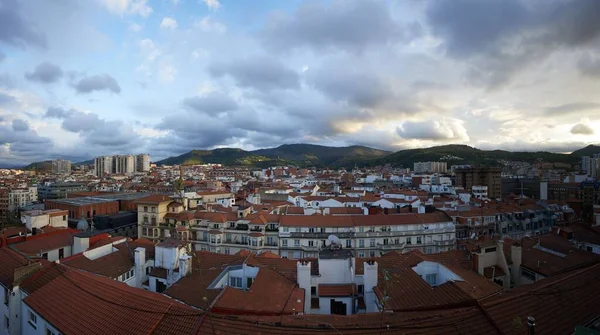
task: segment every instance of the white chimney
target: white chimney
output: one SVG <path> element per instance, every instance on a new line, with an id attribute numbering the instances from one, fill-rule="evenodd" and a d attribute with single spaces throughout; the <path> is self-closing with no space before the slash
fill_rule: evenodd
<path id="1" fill-rule="evenodd" d="M 89 247 L 89 237 L 83 237 L 75 235 L 73 241 L 73 249 L 72 253 L 73 255 L 86 251 Z"/>
<path id="2" fill-rule="evenodd" d="M 368 261 L 364 262 L 364 273 L 363 277 L 364 287 L 364 300 L 366 304 L 367 313 L 378 312 L 377 306 L 375 303 L 375 296 L 374 289 L 378 284 L 378 263 L 373 260 Z"/>
<path id="3" fill-rule="evenodd" d="M 512 269 L 511 274 L 512 280 L 515 286 L 516 287 L 520 286 L 520 278 L 522 258 L 522 248 L 520 244 L 516 242 L 511 247 L 511 256 L 512 266 L 511 264 Z"/>
<path id="4" fill-rule="evenodd" d="M 142 287 L 142 283 L 146 280 L 145 266 L 144 268 L 145 262 L 145 248 L 141 247 L 136 248 L 134 253 L 135 269 L 135 287 L 140 288 Z"/>
<path id="5" fill-rule="evenodd" d="M 300 288 L 304 289 L 304 314 L 311 314 L 309 313 L 311 306 L 311 262 L 304 260 L 299 260 L 297 263 L 297 282 Z"/>
<path id="6" fill-rule="evenodd" d="M 191 266 L 192 261 L 192 257 L 189 255 L 185 254 L 179 258 L 179 279 L 190 274 L 192 271 L 192 264 Z"/>

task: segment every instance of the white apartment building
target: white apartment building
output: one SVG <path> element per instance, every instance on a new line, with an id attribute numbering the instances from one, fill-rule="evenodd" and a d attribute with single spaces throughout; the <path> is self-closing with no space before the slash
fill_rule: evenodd
<path id="1" fill-rule="evenodd" d="M 67 160 L 59 159 L 57 159 L 52 161 L 52 173 L 57 174 L 70 174 L 71 172 L 71 161 Z"/>
<path id="2" fill-rule="evenodd" d="M 96 157 L 94 161 L 94 168 L 95 174 L 97 177 L 101 177 L 105 175 L 108 175 L 112 173 L 113 158 L 110 156 L 103 156 L 99 157 Z"/>
<path id="3" fill-rule="evenodd" d="M 445 162 L 415 162 L 413 172 L 416 173 L 446 173 L 447 171 L 447 163 Z"/>
<path id="4" fill-rule="evenodd" d="M 13 189 L 9 190 L 8 195 L 8 211 L 14 211 L 21 207 L 26 206 L 38 201 L 37 191 L 37 187 L 29 187 L 27 188 L 21 188 Z"/>
<path id="5" fill-rule="evenodd" d="M 146 172 L 150 171 L 150 156 L 147 154 L 140 154 L 136 156 L 136 171 L 139 172 Z"/>
<path id="6" fill-rule="evenodd" d="M 133 174 L 136 170 L 136 158 L 132 155 L 120 155 L 116 156 L 113 156 L 112 172 L 118 174 L 128 174 L 126 175 Z"/>
<path id="7" fill-rule="evenodd" d="M 33 231 L 34 228 L 39 229 L 47 226 L 56 227 L 60 227 L 64 228 L 68 227 L 68 218 L 69 210 L 51 209 L 49 210 L 39 210 L 25 211 L 21 213 L 21 222 L 25 224 L 28 230 L 29 231 Z"/>

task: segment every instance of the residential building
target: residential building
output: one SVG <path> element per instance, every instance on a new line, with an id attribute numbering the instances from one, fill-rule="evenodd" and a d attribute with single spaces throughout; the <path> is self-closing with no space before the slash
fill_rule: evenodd
<path id="1" fill-rule="evenodd" d="M 68 220 L 69 210 L 51 209 L 48 210 L 39 210 L 25 211 L 21 212 L 21 222 L 25 224 L 29 232 L 32 232 L 45 227 L 66 228 L 68 227 Z"/>
<path id="2" fill-rule="evenodd" d="M 112 173 L 119 174 L 128 174 L 126 175 L 133 174 L 136 170 L 136 163 L 137 161 L 134 155 L 117 155 L 112 157 L 113 160 L 112 165 Z"/>
<path id="3" fill-rule="evenodd" d="M 71 161 L 67 160 L 59 159 L 57 159 L 52 161 L 52 173 L 57 174 L 71 174 Z"/>
<path id="4" fill-rule="evenodd" d="M 146 172 L 150 171 L 150 156 L 147 154 L 140 154 L 136 156 L 136 171 L 139 172 Z"/>
<path id="5" fill-rule="evenodd" d="M 591 165 L 590 158 L 589 156 L 582 156 L 581 167 L 581 171 L 587 174 L 589 173 L 591 169 Z"/>
<path id="6" fill-rule="evenodd" d="M 6 221 L 10 214 L 9 209 L 9 190 L 6 188 L 0 188 L 0 221 Z"/>
<path id="7" fill-rule="evenodd" d="M 488 192 L 488 197 L 494 199 L 502 197 L 501 188 L 501 169 L 493 167 L 477 167 L 474 166 L 455 169 L 455 185 L 462 187 L 466 190 L 471 190 L 475 186 L 487 186 Z"/>
<path id="8" fill-rule="evenodd" d="M 30 205 L 33 203 L 38 201 L 38 192 L 37 187 L 30 187 L 26 188 L 21 188 L 9 189 L 8 196 L 8 211 L 15 211 L 22 207 Z"/>
<path id="9" fill-rule="evenodd" d="M 84 183 L 76 182 L 57 182 L 37 186 L 38 196 L 39 200 L 55 199 L 59 199 L 66 198 L 69 193 L 77 192 L 88 191 L 87 187 Z"/>
<path id="10" fill-rule="evenodd" d="M 113 157 L 109 156 L 99 156 L 101 157 L 96 157 L 94 160 L 94 167 L 95 175 L 98 177 L 102 177 L 109 174 L 113 173 Z"/>
<path id="11" fill-rule="evenodd" d="M 447 171 L 447 163 L 445 162 L 441 162 L 437 161 L 439 162 L 415 162 L 413 172 L 417 174 L 422 173 L 446 173 Z"/>
<path id="12" fill-rule="evenodd" d="M 167 213 L 167 206 L 174 201 L 170 197 L 162 195 L 152 195 L 147 197 L 136 200 L 138 216 L 138 236 L 155 241 L 164 239 L 170 237 L 170 228 L 165 221 L 165 216 Z"/>

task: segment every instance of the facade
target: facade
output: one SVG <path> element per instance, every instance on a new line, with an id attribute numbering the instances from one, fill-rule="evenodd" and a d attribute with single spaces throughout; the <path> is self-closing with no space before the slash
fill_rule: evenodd
<path id="1" fill-rule="evenodd" d="M 172 201 L 171 197 L 160 195 L 154 195 L 140 199 L 135 202 L 137 206 L 138 216 L 138 236 L 142 238 L 146 238 L 153 241 L 156 241 L 168 238 L 170 229 L 164 220 L 167 213 L 167 207 Z"/>
<path id="2" fill-rule="evenodd" d="M 52 161 L 52 173 L 57 174 L 71 174 L 71 161 L 67 160 L 59 159 Z"/>
<path id="3" fill-rule="evenodd" d="M 9 190 L 6 188 L 0 188 L 0 220 L 3 221 L 7 219 L 9 215 L 9 196 L 8 198 Z"/>
<path id="4" fill-rule="evenodd" d="M 37 187 L 31 187 L 27 188 L 10 189 L 8 193 L 8 211 L 15 211 L 21 207 L 27 206 L 33 203 L 38 201 L 38 194 Z"/>
<path id="5" fill-rule="evenodd" d="M 502 197 L 501 180 L 501 169 L 493 167 L 467 167 L 465 168 L 461 168 L 455 169 L 456 181 L 456 186 L 460 186 L 467 190 L 471 190 L 475 186 L 487 186 L 488 190 L 488 197 L 493 199 Z"/>
<path id="6" fill-rule="evenodd" d="M 114 214 L 119 212 L 120 205 L 118 201 L 114 200 L 98 198 L 82 198 L 62 199 L 46 200 L 45 204 L 46 209 L 59 209 L 68 211 L 68 218 L 74 226 L 82 217 L 87 220 L 91 220 L 97 215 L 107 215 Z"/>
<path id="7" fill-rule="evenodd" d="M 446 173 L 447 171 L 447 163 L 445 162 L 415 162 L 413 172 L 418 174 L 419 173 Z"/>
<path id="8" fill-rule="evenodd" d="M 54 183 L 46 185 L 39 185 L 37 188 L 38 196 L 39 200 L 58 199 L 67 198 L 69 193 L 77 192 L 88 191 L 88 189 L 86 185 L 82 183 L 73 182 L 71 183 Z"/>
<path id="9" fill-rule="evenodd" d="M 38 229 L 43 228 L 47 226 L 56 227 L 60 227 L 64 228 L 68 227 L 68 219 L 69 211 L 65 210 L 55 209 L 53 210 L 41 210 L 25 211 L 21 213 L 21 222 L 23 222 L 29 231 L 33 231 L 33 229 Z"/>
<path id="10" fill-rule="evenodd" d="M 146 172 L 150 171 L 150 156 L 147 154 L 140 154 L 136 156 L 136 171 L 139 172 Z"/>
<path id="11" fill-rule="evenodd" d="M 136 170 L 136 163 L 137 161 L 134 155 L 117 155 L 117 156 L 113 156 L 112 173 L 119 174 L 133 174 Z"/>
<path id="12" fill-rule="evenodd" d="M 101 157 L 96 157 L 94 161 L 94 168 L 95 174 L 97 177 L 101 177 L 105 175 L 111 174 L 113 170 L 113 158 L 110 156 L 99 156 Z"/>

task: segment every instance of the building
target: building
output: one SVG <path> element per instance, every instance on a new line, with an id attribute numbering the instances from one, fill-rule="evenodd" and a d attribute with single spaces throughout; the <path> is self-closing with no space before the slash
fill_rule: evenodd
<path id="1" fill-rule="evenodd" d="M 59 209 L 68 211 L 69 226 L 76 227 L 79 220 L 83 218 L 90 221 L 97 215 L 109 215 L 118 213 L 120 209 L 119 201 L 113 199 L 109 199 L 88 197 L 84 197 L 80 198 L 73 198 L 61 199 L 45 200 L 45 209 Z"/>
<path id="2" fill-rule="evenodd" d="M 71 174 L 71 161 L 67 160 L 59 159 L 52 161 L 52 173 L 57 174 Z"/>
<path id="3" fill-rule="evenodd" d="M 105 175 L 111 174 L 113 171 L 113 158 L 110 156 L 99 156 L 101 157 L 96 157 L 94 160 L 94 167 L 95 175 L 98 177 L 102 177 Z"/>
<path id="4" fill-rule="evenodd" d="M 113 158 L 112 169 L 112 173 L 117 174 L 133 174 L 136 170 L 136 163 L 137 161 L 134 155 L 117 155 L 112 157 Z"/>
<path id="5" fill-rule="evenodd" d="M 9 215 L 9 196 L 8 198 L 9 190 L 6 188 L 0 188 L 0 221 L 6 221 Z"/>
<path id="6" fill-rule="evenodd" d="M 69 212 L 67 210 L 54 209 L 50 210 L 39 210 L 25 211 L 21 212 L 21 220 L 27 227 L 28 231 L 32 232 L 35 230 L 43 228 L 48 226 L 53 227 L 60 228 L 64 228 L 68 227 L 68 216 Z"/>
<path id="7" fill-rule="evenodd" d="M 589 173 L 591 167 L 590 157 L 588 156 L 582 156 L 581 169 L 581 171 L 587 174 L 588 173 Z"/>
<path id="8" fill-rule="evenodd" d="M 447 171 L 447 163 L 445 162 L 415 162 L 413 172 L 418 174 L 419 173 L 446 173 Z"/>
<path id="9" fill-rule="evenodd" d="M 455 169 L 456 183 L 455 181 L 456 186 L 460 186 L 467 190 L 472 190 L 474 186 L 487 186 L 488 190 L 488 197 L 494 199 L 501 198 L 502 192 L 501 169 L 493 167 L 476 167 L 459 168 Z"/>
<path id="10" fill-rule="evenodd" d="M 88 191 L 87 185 L 77 182 L 69 182 L 67 183 L 53 183 L 45 185 L 41 185 L 37 186 L 38 196 L 39 200 L 56 199 L 60 199 L 67 198 L 69 193 L 77 192 Z"/>
<path id="11" fill-rule="evenodd" d="M 139 172 L 146 172 L 150 171 L 150 156 L 147 154 L 140 154 L 136 156 L 136 171 Z"/>
<path id="12" fill-rule="evenodd" d="M 173 202 L 173 201 L 170 197 L 162 195 L 152 195 L 147 197 L 136 200 L 138 216 L 138 236 L 155 241 L 164 239 L 170 237 L 170 229 L 164 220 L 167 213 L 167 206 Z"/>

